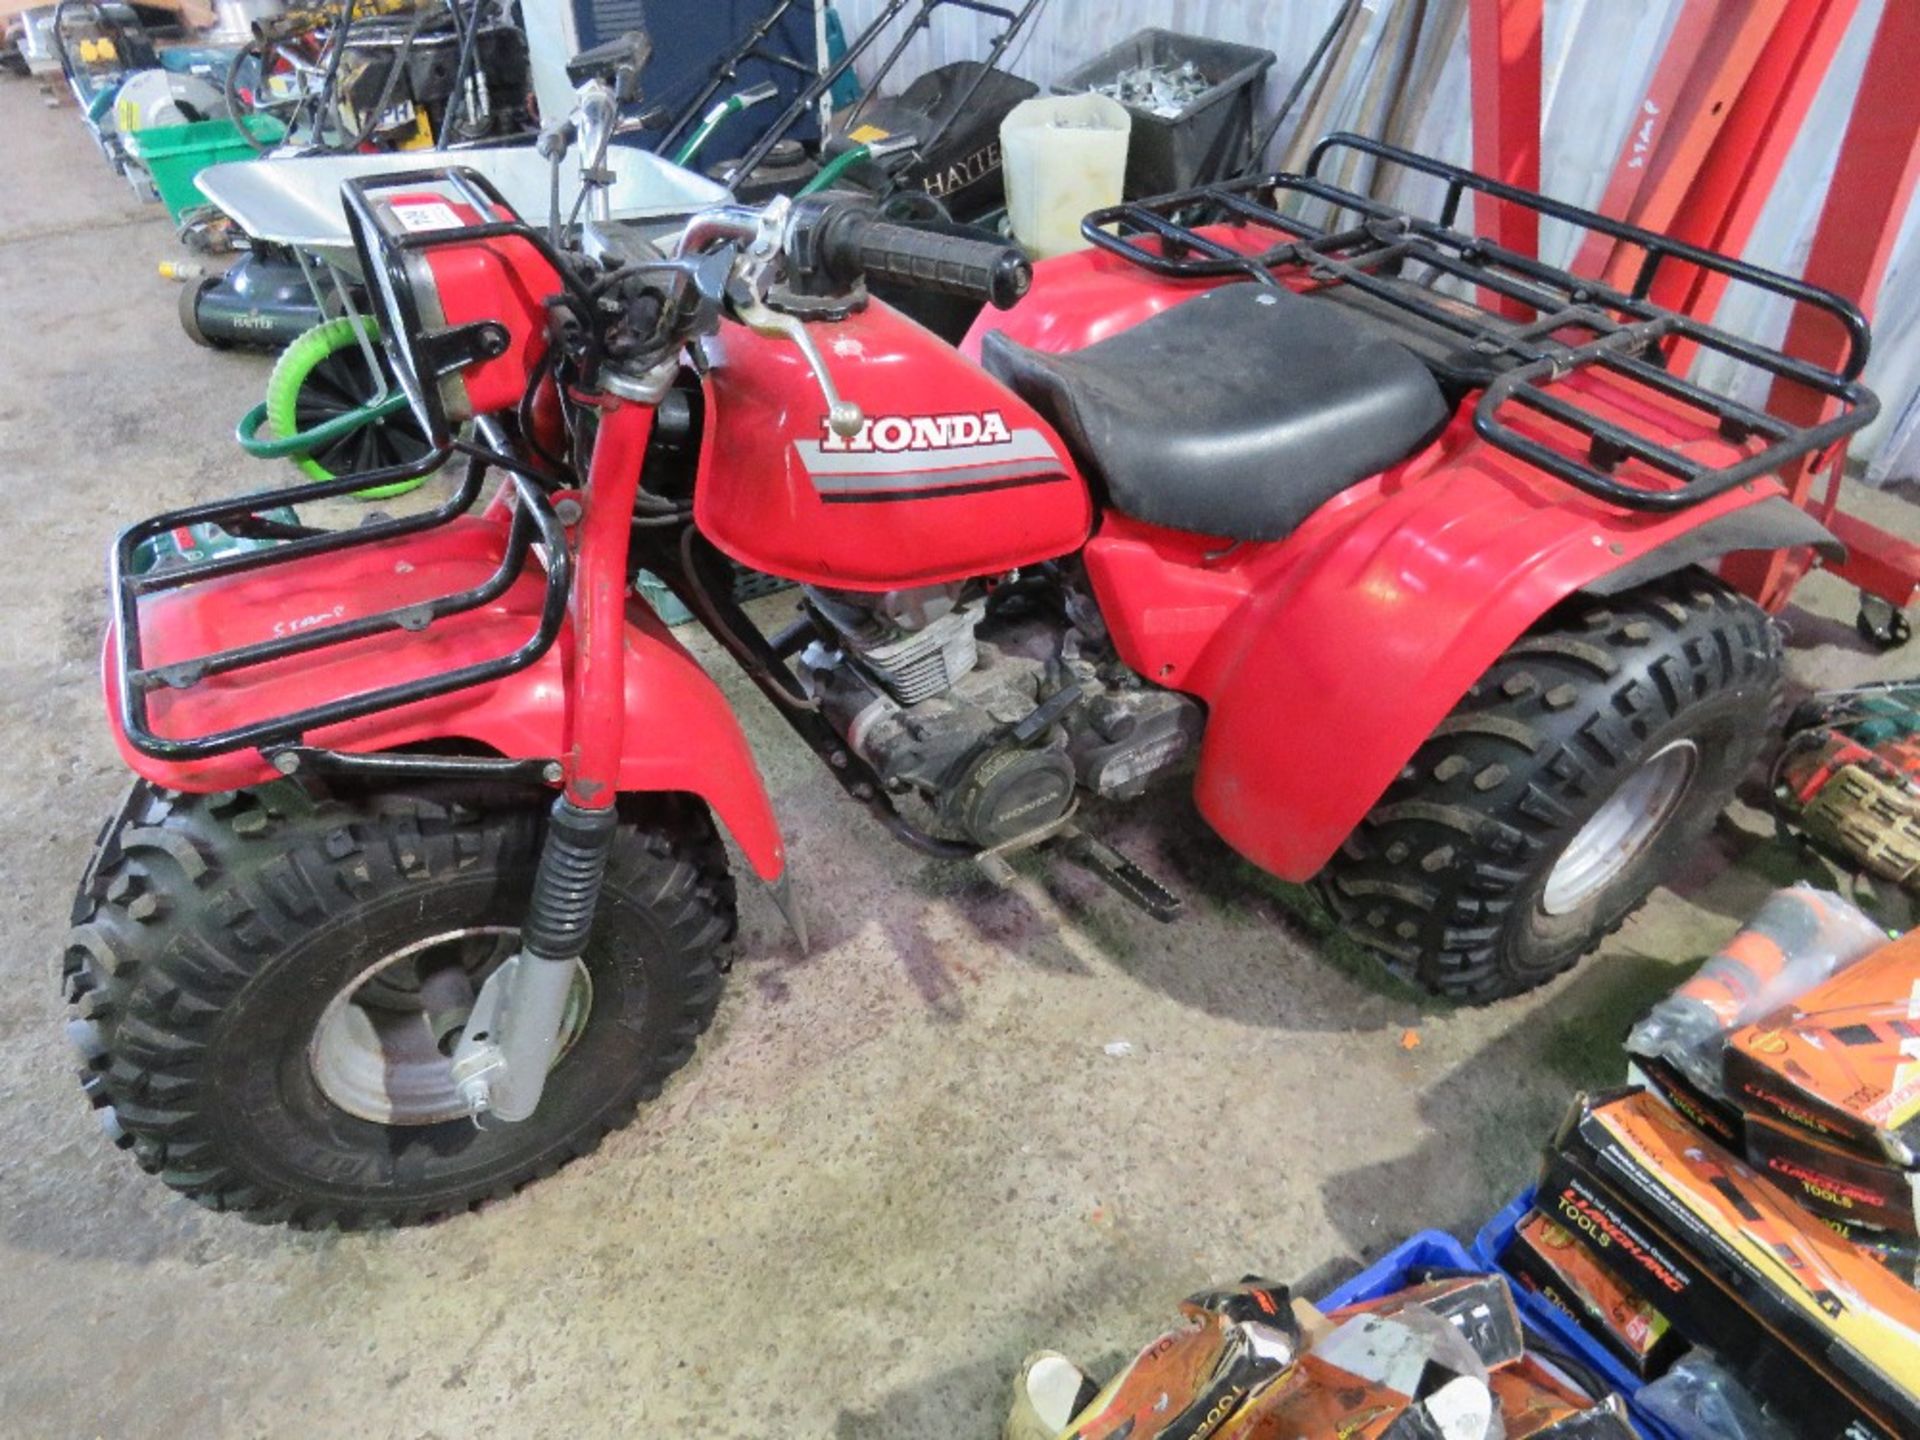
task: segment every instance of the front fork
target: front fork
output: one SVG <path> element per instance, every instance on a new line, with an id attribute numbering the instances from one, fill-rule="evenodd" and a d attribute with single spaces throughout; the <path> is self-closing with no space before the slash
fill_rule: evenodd
<path id="1" fill-rule="evenodd" d="M 568 680 L 564 790 L 553 803 L 519 951 L 489 977 L 476 997 L 453 1056 L 454 1079 L 472 1115 L 524 1121 L 538 1108 L 579 964 L 590 933 L 618 820 L 615 808 L 625 726 L 625 614 L 631 525 L 658 394 L 672 381 L 671 366 L 659 372 L 621 385 L 622 395 L 603 398 L 577 537 L 577 554 L 570 608 L 573 648 Z"/>

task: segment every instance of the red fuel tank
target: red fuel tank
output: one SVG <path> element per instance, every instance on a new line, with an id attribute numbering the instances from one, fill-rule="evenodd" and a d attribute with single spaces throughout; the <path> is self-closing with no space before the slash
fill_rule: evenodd
<path id="1" fill-rule="evenodd" d="M 1054 432 L 1021 399 L 933 334 L 877 301 L 845 320 L 811 327 L 841 396 L 858 404 L 867 420 L 859 435 L 843 438 L 826 429 L 824 396 L 796 346 L 729 323 L 709 345 L 705 432 L 695 496 L 695 522 L 716 546 L 743 565 L 802 582 L 849 589 L 884 590 L 992 574 L 1075 551 L 1088 537 L 1092 515 L 1089 491 Z"/>

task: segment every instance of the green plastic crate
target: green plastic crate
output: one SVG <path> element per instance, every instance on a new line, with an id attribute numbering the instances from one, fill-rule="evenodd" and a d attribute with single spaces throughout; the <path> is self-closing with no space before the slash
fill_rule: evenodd
<path id="1" fill-rule="evenodd" d="M 214 164 L 248 160 L 257 154 L 233 119 L 219 119 L 153 127 L 132 132 L 126 137 L 130 154 L 146 168 L 171 218 L 178 221 L 184 211 L 206 203 L 194 182 L 200 171 Z M 257 140 L 270 145 L 278 142 L 286 134 L 283 124 L 269 115 L 246 116 L 246 128 Z"/>

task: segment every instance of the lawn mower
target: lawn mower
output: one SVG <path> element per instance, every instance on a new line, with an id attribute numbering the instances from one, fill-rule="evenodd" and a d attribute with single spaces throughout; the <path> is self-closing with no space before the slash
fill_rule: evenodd
<path id="1" fill-rule="evenodd" d="M 1710 570 L 1728 552 L 1833 543 L 1773 478 L 1793 458 L 1826 451 L 1871 419 L 1865 319 L 1840 295 L 1415 154 L 1343 133 L 1321 141 L 1302 172 L 1209 186 L 1088 216 L 1089 250 L 1032 266 L 1016 249 L 895 226 L 850 194 L 707 207 L 663 243 L 614 222 L 532 223 L 459 158 L 346 183 L 345 206 L 385 356 L 430 451 L 408 463 L 151 516 L 115 542 L 104 684 L 115 743 L 137 777 L 81 877 L 62 971 L 89 1098 L 139 1164 L 208 1206 L 307 1227 L 418 1223 L 510 1193 L 591 1148 L 687 1062 L 718 1001 L 735 900 L 721 825 L 805 944 L 805 912 L 771 800 L 731 702 L 633 591 L 640 569 L 658 574 L 761 690 L 849 802 L 913 852 L 1006 881 L 1020 867 L 1073 863 L 1155 922 L 1178 916 L 1179 897 L 1098 834 L 1104 811 L 1189 772 L 1201 815 L 1253 867 L 1317 886 L 1350 932 L 1415 981 L 1460 1001 L 1486 1002 L 1540 985 L 1596 946 L 1698 843 L 1763 745 L 1782 664 L 1775 626 Z M 1669 265 L 1695 266 L 1829 316 L 1850 339 L 1837 371 L 1651 303 L 1646 286 Z M 1600 231 L 1645 257 L 1632 291 L 1578 276 L 1455 227 L 1465 197 Z M 1817 423 L 1791 424 L 1686 379 L 1699 351 L 1726 355 L 1830 401 Z M 441 504 L 330 531 L 300 506 L 462 462 Z M 958 350 L 871 297 L 874 280 L 965 295 L 991 306 Z M 1323 178 L 1349 150 L 1431 180 L 1435 212 L 1400 211 Z M 274 543 L 135 574 L 146 540 L 197 523 Z M 791 622 L 764 627 L 731 596 L 730 559 L 800 585 Z"/>
<path id="2" fill-rule="evenodd" d="M 129 156 L 125 140 L 119 129 L 114 104 L 120 88 L 129 76 L 160 67 L 159 52 L 132 5 L 92 0 L 60 0 L 53 10 L 47 34 L 60 70 L 89 131 L 111 167 L 141 193 L 145 174 Z"/>
<path id="3" fill-rule="evenodd" d="M 852 184 L 880 197 L 905 191 L 934 202 L 941 219 L 971 224 L 1004 207 L 999 146 L 999 124 L 1016 104 L 1037 93 L 1037 87 L 998 68 L 1037 10 L 1041 0 L 1028 0 L 1016 9 L 968 0 L 888 0 L 831 66 L 811 77 L 742 154 L 711 163 L 704 156 L 709 139 L 731 115 L 776 97 L 763 83 L 725 93 L 751 59 L 775 74 L 795 64 L 768 47 L 766 38 L 792 4 L 779 3 L 716 65 L 707 85 L 666 126 L 659 148 L 682 164 L 703 163 L 742 200 L 759 200 L 804 189 Z M 983 60 L 948 63 L 918 77 L 895 97 L 883 90 L 906 50 L 948 4 L 987 14 L 1002 23 Z M 825 143 L 810 149 L 791 137 L 852 74 L 854 66 L 903 15 L 906 20 L 860 98 L 836 114 Z"/>

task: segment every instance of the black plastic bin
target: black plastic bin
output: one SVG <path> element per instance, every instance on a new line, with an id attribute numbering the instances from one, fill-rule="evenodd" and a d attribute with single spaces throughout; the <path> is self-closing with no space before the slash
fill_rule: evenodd
<path id="1" fill-rule="evenodd" d="M 1212 85 L 1176 116 L 1168 119 L 1128 104 L 1132 120 L 1125 183 L 1126 199 L 1144 198 L 1222 179 L 1241 171 L 1250 157 L 1255 106 L 1266 72 L 1277 57 L 1268 50 L 1148 27 L 1052 84 L 1055 94 L 1078 94 L 1114 80 L 1124 71 L 1144 66 L 1177 67 L 1190 60 Z"/>

